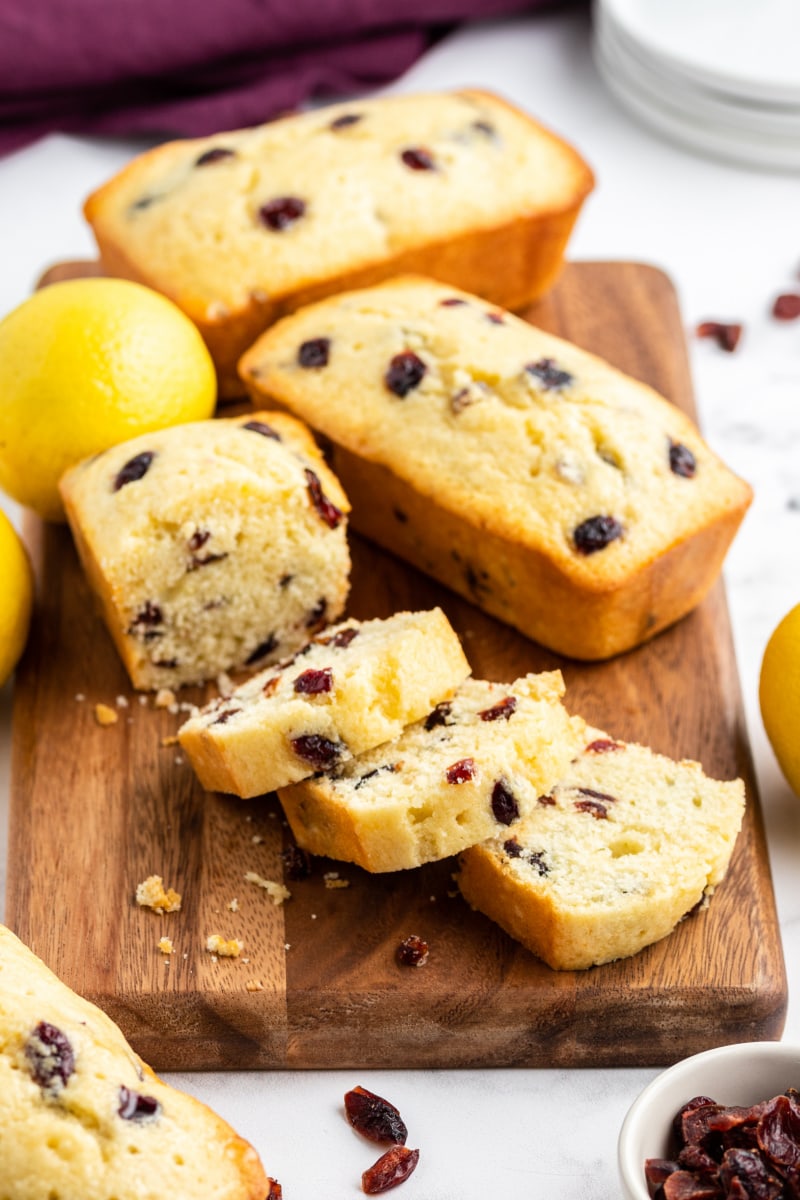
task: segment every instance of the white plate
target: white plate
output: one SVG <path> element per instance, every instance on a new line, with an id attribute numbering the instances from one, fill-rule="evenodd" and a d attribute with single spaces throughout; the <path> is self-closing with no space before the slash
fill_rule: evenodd
<path id="1" fill-rule="evenodd" d="M 653 58 L 693 81 L 711 85 L 731 94 L 778 103 L 800 103 L 800 4 L 795 0 L 597 0 L 609 17 Z"/>

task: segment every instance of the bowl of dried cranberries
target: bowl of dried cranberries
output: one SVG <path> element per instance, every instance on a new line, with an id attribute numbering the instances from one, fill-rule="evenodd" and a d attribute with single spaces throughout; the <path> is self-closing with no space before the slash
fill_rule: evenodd
<path id="1" fill-rule="evenodd" d="M 781 1200 L 800 1196 L 800 1046 L 771 1042 L 752 1042 L 714 1048 L 680 1061 L 655 1078 L 633 1103 L 623 1123 L 618 1144 L 618 1163 L 625 1200 L 733 1200 L 744 1197 L 760 1200 Z"/>

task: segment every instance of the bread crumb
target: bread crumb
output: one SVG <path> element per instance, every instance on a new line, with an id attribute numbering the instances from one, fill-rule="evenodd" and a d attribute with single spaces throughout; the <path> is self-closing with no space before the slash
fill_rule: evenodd
<path id="1" fill-rule="evenodd" d="M 146 706 L 148 702 L 148 696 L 145 694 L 139 694 L 138 699 L 140 706 Z"/>
<path id="2" fill-rule="evenodd" d="M 259 992 L 265 991 L 263 983 L 260 980 L 252 979 L 246 982 L 245 986 L 247 991 L 252 993 Z"/>
<path id="3" fill-rule="evenodd" d="M 80 693 L 76 693 L 74 699 L 78 702 L 83 702 L 86 698 L 84 693 L 78 692 Z"/>
<path id="4" fill-rule="evenodd" d="M 289 943 L 285 943 L 284 946 L 285 951 L 289 951 L 291 948 L 291 944 Z"/>
<path id="5" fill-rule="evenodd" d="M 291 897 L 291 893 L 283 884 L 265 879 L 253 871 L 248 871 L 244 876 L 245 880 L 266 890 L 275 905 L 280 906 L 283 902 Z"/>
<path id="6" fill-rule="evenodd" d="M 264 842 L 264 837 L 260 835 L 253 835 L 251 838 L 251 842 L 254 844 L 260 844 Z"/>
<path id="7" fill-rule="evenodd" d="M 173 912 L 181 910 L 182 896 L 171 888 L 165 890 L 162 877 L 157 875 L 152 875 L 138 885 L 136 891 L 136 902 L 141 906 L 150 908 L 154 911 L 163 912 Z"/>
<path id="8" fill-rule="evenodd" d="M 177 745 L 179 742 L 177 735 L 171 735 L 162 738 L 160 743 L 162 747 L 169 747 Z"/>
<path id="9" fill-rule="evenodd" d="M 176 703 L 176 698 L 174 693 L 171 689 L 163 688 L 157 691 L 154 700 L 154 706 L 159 709 L 164 708 L 168 708 Z"/>
<path id="10" fill-rule="evenodd" d="M 346 879 L 340 878 L 339 873 L 335 871 L 324 873 L 323 877 L 326 889 L 331 889 L 346 888 L 350 886 L 350 881 Z"/>
<path id="11" fill-rule="evenodd" d="M 228 904 L 228 908 L 230 911 L 235 913 L 239 911 L 239 903 L 237 898 L 233 898 Z"/>
<path id="12" fill-rule="evenodd" d="M 317 914 L 315 913 L 311 913 L 310 915 L 310 919 L 315 920 L 317 919 Z"/>
<path id="13" fill-rule="evenodd" d="M 170 938 L 166 937 L 161 937 L 157 945 L 158 950 L 160 951 L 162 955 L 168 956 L 174 953 L 174 946 Z"/>
<path id="14" fill-rule="evenodd" d="M 176 756 L 174 760 L 175 764 L 178 765 L 182 765 L 184 761 L 183 757 L 179 756 Z"/>
<path id="15" fill-rule="evenodd" d="M 122 695 L 118 695 L 116 698 L 116 706 L 123 709 L 129 707 L 129 702 L 126 696 Z"/>
<path id="16" fill-rule="evenodd" d="M 244 947 L 242 943 L 237 939 L 226 939 L 219 934 L 210 934 L 206 940 L 206 950 L 214 956 L 229 957 L 239 957 Z"/>
<path id="17" fill-rule="evenodd" d="M 118 713 L 108 705 L 101 703 L 96 703 L 94 711 L 96 720 L 98 724 L 104 727 L 117 723 L 118 719 Z"/>

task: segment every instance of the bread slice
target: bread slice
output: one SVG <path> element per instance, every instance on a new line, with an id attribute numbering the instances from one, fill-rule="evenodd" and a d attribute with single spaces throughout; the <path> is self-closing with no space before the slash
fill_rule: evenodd
<path id="1" fill-rule="evenodd" d="M 398 613 L 386 619 L 344 621 L 320 634 L 290 660 L 255 675 L 226 699 L 218 700 L 185 723 L 179 733 L 180 742 L 205 788 L 249 797 L 293 784 L 320 770 L 337 766 L 401 733 L 404 727 L 428 713 L 435 704 L 450 697 L 470 671 L 459 640 L 442 611 L 438 608 L 428 612 Z"/>
<path id="2" fill-rule="evenodd" d="M 278 1200 L 281 1187 L 266 1175 L 256 1151 L 205 1105 L 163 1083 L 130 1047 L 119 1028 L 102 1011 L 70 990 L 8 929 L 0 925 L 0 1195 L 9 1200 L 38 1200 L 57 1196 L 64 1200 L 152 1200 L 166 1196 L 190 1200 Z"/>
<path id="3" fill-rule="evenodd" d="M 581 969 L 631 955 L 671 933 L 677 923 L 715 889 L 726 873 L 746 806 L 742 781 L 717 782 L 707 778 L 698 762 L 675 762 L 640 745 L 616 741 L 600 730 L 588 730 L 584 748 L 556 785 L 540 798 L 533 811 L 514 829 L 466 850 L 460 858 L 458 884 L 469 905 L 485 913 L 552 967 L 561 970 Z"/>
<path id="4" fill-rule="evenodd" d="M 463 683 L 450 701 L 440 704 L 423 720 L 407 728 L 398 738 L 335 768 L 278 793 L 298 845 L 312 853 L 353 862 L 372 872 L 384 872 L 415 867 L 453 854 L 502 830 L 510 834 L 524 815 L 536 808 L 537 800 L 563 774 L 582 742 L 583 722 L 568 715 L 561 702 L 564 686 L 560 672 L 549 672 L 502 684 L 470 679 Z"/>

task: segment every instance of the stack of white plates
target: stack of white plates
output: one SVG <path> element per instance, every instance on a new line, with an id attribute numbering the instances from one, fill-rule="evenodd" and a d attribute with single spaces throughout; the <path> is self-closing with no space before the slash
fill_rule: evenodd
<path id="1" fill-rule="evenodd" d="M 696 150 L 753 166 L 800 170 L 800 0 L 595 0 L 593 39 L 596 65 L 609 88 L 628 109 L 652 128 Z"/>

